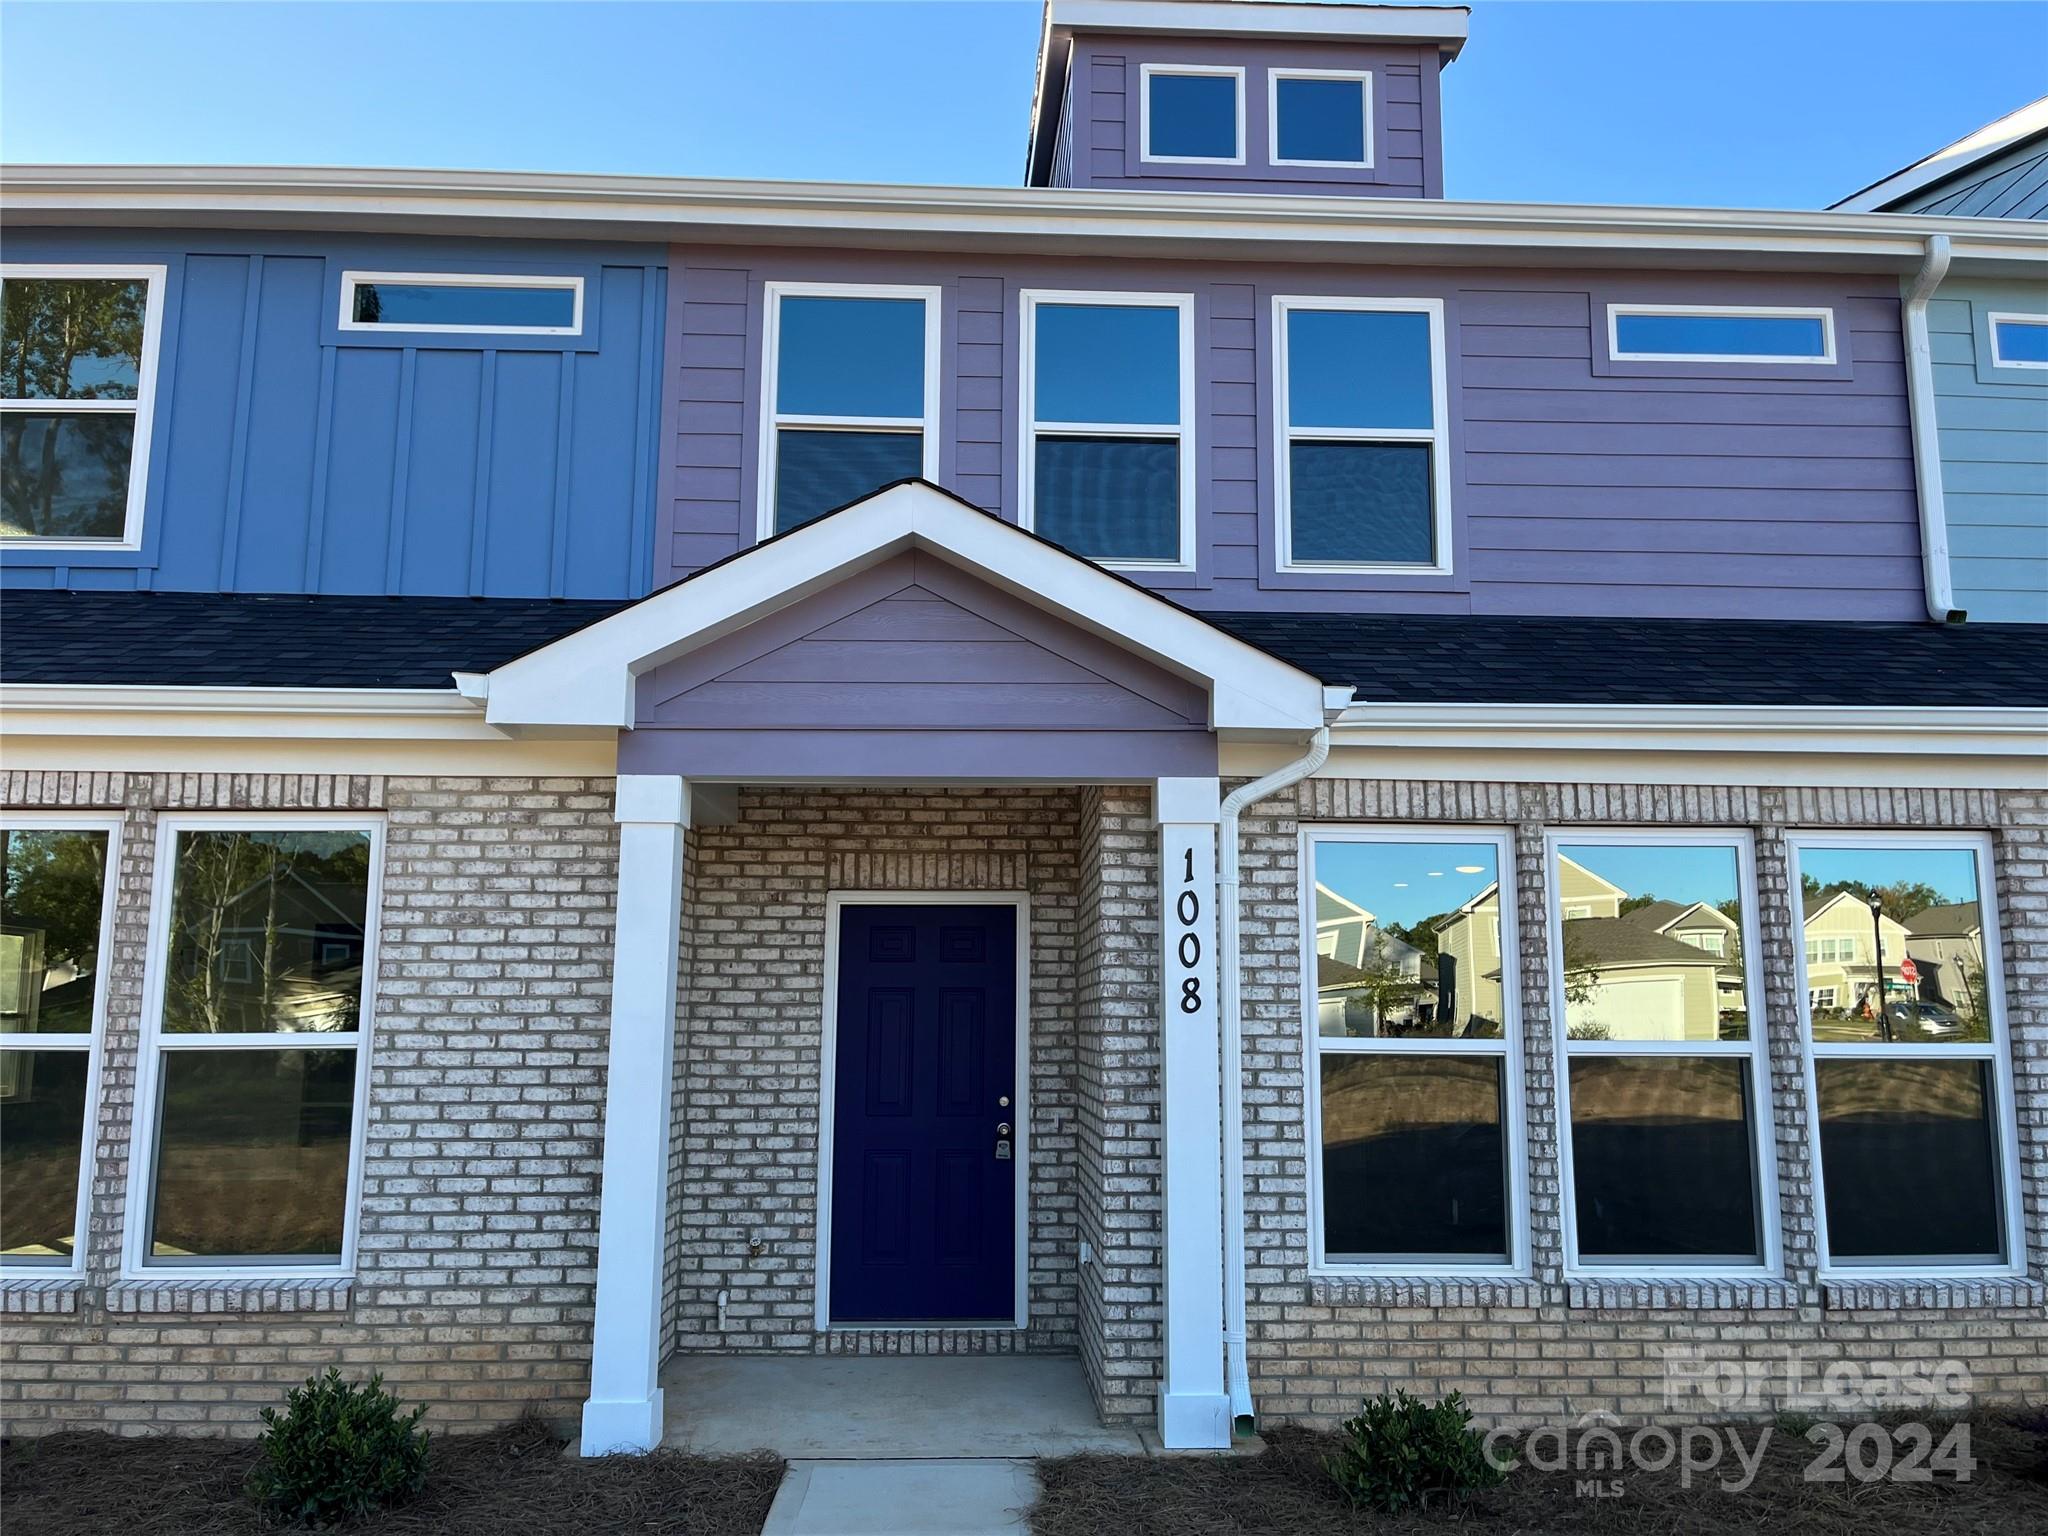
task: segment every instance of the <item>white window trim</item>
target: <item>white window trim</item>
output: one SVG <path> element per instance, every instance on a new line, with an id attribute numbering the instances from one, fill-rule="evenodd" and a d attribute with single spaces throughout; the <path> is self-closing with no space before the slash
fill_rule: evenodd
<path id="1" fill-rule="evenodd" d="M 1558 1146 L 1561 1178 L 1559 1198 L 1567 1278 L 1669 1280 L 1776 1277 L 1782 1270 L 1782 1240 L 1762 970 L 1755 960 L 1760 953 L 1753 837 L 1743 830 L 1678 831 L 1659 828 L 1563 828 L 1545 832 L 1546 920 L 1551 961 L 1546 983 L 1551 1005 Z M 1572 1055 L 1634 1057 L 1655 1055 L 1747 1058 L 1749 1065 L 1749 1127 L 1760 1252 L 1760 1261 L 1717 1264 L 1690 1260 L 1590 1262 L 1581 1259 L 1578 1244 L 1571 1124 L 1569 1059 Z M 1741 919 L 1744 997 L 1748 1039 L 1744 1041 L 1571 1041 L 1568 1037 L 1562 961 L 1562 902 L 1549 897 L 1556 888 L 1562 848 L 1590 846 L 1668 846 L 1726 848 L 1735 852 Z"/>
<path id="2" fill-rule="evenodd" d="M 1246 164 L 1246 91 L 1244 67 L 1195 64 L 1141 63 L 1140 70 L 1140 156 L 1143 162 L 1157 164 L 1218 165 L 1241 166 Z M 1177 76 L 1229 76 L 1235 80 L 1235 138 L 1237 153 L 1231 157 L 1211 157 L 1155 155 L 1151 149 L 1150 85 L 1156 75 Z"/>
<path id="3" fill-rule="evenodd" d="M 1451 477 L 1444 303 L 1437 299 L 1282 296 L 1274 297 L 1272 326 L 1276 569 L 1281 573 L 1430 575 L 1453 575 Z M 1433 560 L 1429 562 L 1299 563 L 1292 557 L 1290 447 L 1295 436 L 1318 441 L 1353 441 L 1369 443 L 1425 443 L 1431 446 Z M 1289 315 L 1295 311 L 1422 313 L 1429 319 L 1432 427 L 1427 429 L 1324 427 L 1293 429 L 1290 424 L 1287 341 Z"/>
<path id="4" fill-rule="evenodd" d="M 384 847 L 384 817 L 293 813 L 193 813 L 159 817 L 152 885 L 126 1208 L 121 1277 L 128 1281 L 215 1281 L 226 1283 L 352 1278 L 356 1269 L 374 1020 Z M 356 1081 L 345 1201 L 342 1254 L 334 1262 L 291 1264 L 262 1261 L 150 1262 L 148 1235 L 153 1223 L 153 1186 L 161 1118 L 159 1101 L 160 1061 L 166 1050 L 315 1049 L 348 1045 L 356 1052 Z M 167 1037 L 162 1028 L 176 840 L 182 830 L 364 831 L 370 838 L 362 990 L 357 1031 L 331 1034 L 249 1033 Z"/>
<path id="5" fill-rule="evenodd" d="M 404 272 L 345 270 L 341 276 L 338 323 L 340 331 L 379 334 L 433 334 L 581 336 L 584 324 L 585 284 L 582 276 L 435 272 Z M 367 283 L 410 284 L 450 287 L 562 289 L 573 293 L 573 317 L 569 326 L 536 326 L 445 323 L 363 322 L 353 319 L 353 299 L 357 286 Z"/>
<path id="6" fill-rule="evenodd" d="M 1992 1038 L 1988 1043 L 1928 1042 L 1902 1049 L 1813 1040 L 1808 1003 L 1797 1019 L 1808 1106 L 1808 1135 L 1821 1279 L 1848 1281 L 2013 1278 L 2027 1273 L 2027 1239 L 2022 1200 L 2020 1154 L 2015 1110 L 2012 1053 L 2003 988 L 2001 936 L 1989 834 L 1965 832 L 1795 832 L 1788 837 L 1791 891 L 1803 890 L 1803 854 L 1807 849 L 1838 848 L 1914 850 L 1930 847 L 1968 849 L 1974 857 L 1982 931 L 1983 977 Z M 1815 1061 L 1840 1058 L 1889 1060 L 1956 1059 L 1992 1060 L 1997 1122 L 1993 1129 L 2000 1153 L 2000 1209 L 2008 1261 L 1997 1265 L 1944 1263 L 1901 1257 L 1834 1263 L 1829 1248 Z M 1796 998 L 1810 997 L 1803 946 L 1798 948 Z"/>
<path id="7" fill-rule="evenodd" d="M 1825 306 L 1759 306 L 1612 303 L 1607 306 L 1607 342 L 1609 359 L 1618 362 L 1733 363 L 1806 367 L 1836 364 L 1839 360 L 1834 310 Z M 1793 356 L 1755 353 L 1635 352 L 1622 350 L 1618 340 L 1618 318 L 1633 315 L 1673 317 L 1710 317 L 1818 319 L 1822 322 L 1824 347 L 1822 354 Z"/>
<path id="8" fill-rule="evenodd" d="M 1424 824 L 1370 825 L 1322 823 L 1304 826 L 1300 833 L 1301 913 L 1305 933 L 1314 931 L 1315 844 L 1333 842 L 1407 844 L 1422 842 L 1484 843 L 1494 849 L 1502 941 L 1502 1037 L 1497 1040 L 1459 1040 L 1422 1037 L 1371 1041 L 1321 1037 L 1314 955 L 1304 947 L 1301 974 L 1305 1106 L 1303 1145 L 1309 1180 L 1310 1275 L 1331 1277 L 1476 1278 L 1500 1279 L 1527 1278 L 1531 1272 L 1531 1204 L 1529 1196 L 1519 961 L 1513 879 L 1515 866 L 1511 834 L 1497 828 Z M 1325 1054 L 1493 1055 L 1505 1060 L 1503 1083 L 1509 1251 L 1506 1263 L 1383 1262 L 1361 1263 L 1329 1259 L 1325 1249 L 1321 1146 L 1320 1061 Z"/>
<path id="9" fill-rule="evenodd" d="M 1038 434 L 1177 441 L 1180 539 L 1178 558 L 1157 560 L 1087 558 L 1109 570 L 1194 571 L 1197 565 L 1196 478 L 1198 472 L 1194 351 L 1194 295 L 1181 293 L 1027 289 L 1020 293 L 1021 364 L 1019 369 L 1020 471 L 1020 526 L 1035 529 L 1035 451 Z M 1172 308 L 1178 313 L 1179 421 L 1177 425 L 1092 422 L 1037 421 L 1035 414 L 1036 352 L 1036 316 L 1039 305 Z"/>
<path id="10" fill-rule="evenodd" d="M 124 824 L 121 815 L 9 810 L 0 816 L 0 830 L 101 831 L 107 834 L 100 928 L 100 969 L 96 974 L 90 1030 L 82 1035 L 0 1032 L 0 1048 L 19 1050 L 82 1050 L 89 1054 L 74 1230 L 74 1250 L 69 1262 L 41 1261 L 20 1256 L 0 1259 L 0 1278 L 52 1279 L 84 1274 L 90 1240 L 91 1192 L 96 1171 L 97 1127 L 102 1089 L 102 1070 L 114 937 L 114 917 L 120 881 L 120 861 Z"/>
<path id="11" fill-rule="evenodd" d="M 1276 68 L 1268 72 L 1268 159 L 1272 166 L 1367 170 L 1374 168 L 1374 72 L 1304 68 Z M 1279 85 L 1282 80 L 1326 80 L 1360 82 L 1363 108 L 1363 158 L 1358 160 L 1284 159 L 1280 153 L 1280 122 Z"/>
<path id="12" fill-rule="evenodd" d="M 2041 361 L 2017 359 L 2008 360 L 2003 357 L 2000 348 L 1999 327 L 2002 323 L 2048 328 L 2048 314 L 2034 314 L 2004 311 L 1987 312 L 1986 319 L 1991 354 L 1990 363 L 1995 368 L 2018 370 L 2048 371 L 2048 361 Z"/>
<path id="13" fill-rule="evenodd" d="M 132 414 L 135 418 L 122 534 L 117 538 L 55 538 L 19 535 L 0 537 L 0 546 L 24 549 L 61 550 L 136 551 L 140 549 L 146 501 L 167 268 L 163 265 L 0 263 L 0 283 L 17 279 L 93 279 L 143 281 L 146 285 L 143 333 L 136 397 L 133 401 L 0 399 L 0 412 Z"/>
<path id="14" fill-rule="evenodd" d="M 936 482 L 940 472 L 940 325 L 943 293 L 937 286 L 793 282 L 767 282 L 763 289 L 763 325 L 756 539 L 763 541 L 774 536 L 778 429 L 784 427 L 855 431 L 918 432 L 922 433 L 922 478 Z M 781 300 L 788 297 L 916 300 L 924 304 L 923 417 L 820 415 L 779 412 L 776 404 L 779 357 Z"/>

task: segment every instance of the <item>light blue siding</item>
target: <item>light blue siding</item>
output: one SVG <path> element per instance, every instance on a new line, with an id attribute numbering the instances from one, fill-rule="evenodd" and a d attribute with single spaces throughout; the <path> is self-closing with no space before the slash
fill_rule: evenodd
<path id="1" fill-rule="evenodd" d="M 661 248 L 294 236 L 9 230 L 8 259 L 19 262 L 153 262 L 167 267 L 154 437 L 140 551 L 44 550 L 17 544 L 0 551 L 0 584 L 18 586 L 608 598 L 640 595 L 650 587 L 666 259 Z M 336 323 L 343 270 L 532 273 L 583 276 L 585 327 L 580 337 L 343 332 Z"/>
<path id="2" fill-rule="evenodd" d="M 1948 284 L 1929 306 L 1930 340 L 1935 361 L 1938 428 L 1955 597 L 1973 622 L 2048 622 L 2048 372 L 1992 366 L 1987 317 L 1994 312 L 2048 314 L 2048 298 L 2039 285 Z"/>
<path id="3" fill-rule="evenodd" d="M 1888 205 L 1890 211 L 1915 213 L 2048 220 L 2048 137 L 2035 137 L 1952 178 Z"/>

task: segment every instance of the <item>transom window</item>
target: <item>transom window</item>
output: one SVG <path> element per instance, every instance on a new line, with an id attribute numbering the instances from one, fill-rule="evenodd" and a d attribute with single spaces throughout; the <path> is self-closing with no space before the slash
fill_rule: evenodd
<path id="1" fill-rule="evenodd" d="M 1026 526 L 1077 554 L 1110 564 L 1187 570 L 1195 564 L 1192 301 L 1190 295 L 1027 292 L 1022 297 L 1025 343 L 1022 376 L 1025 421 L 1023 477 Z"/>
<path id="2" fill-rule="evenodd" d="M 343 331 L 384 330 L 437 333 L 577 335 L 582 331 L 584 289 L 582 277 L 485 274 L 422 274 L 349 271 L 342 276 L 340 327 Z"/>
<path id="3" fill-rule="evenodd" d="M 1605 833 L 1549 839 L 1553 1015 L 1560 1021 L 1559 1103 L 1564 1126 L 1567 1264 L 1589 1270 L 1649 1272 L 1757 1270 L 1775 1262 L 1773 1187 L 1764 1134 L 1768 1123 L 1760 990 L 1746 958 L 1756 950 L 1749 842 L 1742 834 Z M 1721 929 L 1724 954 L 1681 941 L 1679 926 Z M 1565 917 L 1571 906 L 1595 915 Z"/>
<path id="4" fill-rule="evenodd" d="M 759 533 L 764 538 L 800 525 L 897 480 L 938 476 L 937 396 L 939 291 L 930 288 L 769 284 L 766 293 L 766 373 Z"/>
<path id="5" fill-rule="evenodd" d="M 1141 66 L 1141 157 L 1149 161 L 1243 165 L 1244 161 L 1244 70 L 1240 67 L 1146 64 Z"/>
<path id="6" fill-rule="evenodd" d="M 1304 836 L 1305 922 L 1341 935 L 1336 954 L 1314 953 L 1307 987 L 1316 1266 L 1414 1273 L 1512 1270 L 1527 1263 L 1516 968 L 1512 901 L 1503 904 L 1499 875 L 1513 860 L 1503 834 L 1474 831 L 1319 827 Z"/>
<path id="7" fill-rule="evenodd" d="M 286 1275 L 346 1271 L 353 1263 L 375 943 L 381 823 L 278 816 L 247 819 L 193 816 L 161 820 L 145 1020 L 128 1261 L 130 1271 L 223 1269 Z"/>
<path id="8" fill-rule="evenodd" d="M 1442 303 L 1436 300 L 1284 298 L 1275 299 L 1278 555 L 1281 570 L 1398 571 L 1446 572 L 1450 569 L 1449 468 Z"/>
<path id="9" fill-rule="evenodd" d="M 0 538 L 71 547 L 138 547 L 147 477 L 164 267 L 8 265 L 0 268 L 0 479 Z"/>
<path id="10" fill-rule="evenodd" d="M 1661 361 L 1832 364 L 1837 360 L 1832 309 L 1723 306 L 1678 307 L 1612 303 L 1608 306 L 1609 354 L 1615 361 Z"/>
<path id="11" fill-rule="evenodd" d="M 1269 159 L 1273 165 L 1360 169 L 1372 166 L 1372 76 L 1365 72 L 1294 69 L 1273 71 L 1269 77 Z"/>
<path id="12" fill-rule="evenodd" d="M 1806 927 L 1860 925 L 1867 937 L 1857 965 L 1817 986 L 1810 960 L 1798 992 L 1807 1000 L 1802 1030 L 1809 1058 L 1814 1143 L 1820 1170 L 1823 1266 L 1860 1274 L 2013 1273 L 2019 1265 L 2015 1233 L 2020 1230 L 2012 1079 L 2001 983 L 2002 962 L 1995 904 L 1982 898 L 1991 889 L 1989 839 L 1965 836 L 1813 833 L 1792 838 L 1793 877 L 1802 894 Z"/>
<path id="13" fill-rule="evenodd" d="M 0 909 L 0 1268 L 77 1269 L 83 1259 L 98 1048 L 104 1017 L 113 867 L 119 819 L 13 815 L 0 834 L 0 884 L 4 888 L 4 909 Z"/>
<path id="14" fill-rule="evenodd" d="M 1992 347 L 1992 365 L 1998 367 L 2038 369 L 2048 369 L 2048 316 L 1993 313 L 1988 318 Z"/>

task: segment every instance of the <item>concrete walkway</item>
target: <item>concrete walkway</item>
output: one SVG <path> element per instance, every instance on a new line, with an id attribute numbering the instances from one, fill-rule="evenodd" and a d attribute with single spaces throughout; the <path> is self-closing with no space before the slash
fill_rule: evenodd
<path id="1" fill-rule="evenodd" d="M 771 1449 L 791 1461 L 762 1536 L 1019 1536 L 1038 1494 L 1033 1459 L 1087 1452 L 1140 1455 L 1146 1450 L 1137 1430 L 1101 1426 L 1079 1362 L 1073 1358 L 1021 1356 L 857 1357 L 679 1355 L 662 1374 L 668 1413 L 664 1445 L 707 1455 Z"/>

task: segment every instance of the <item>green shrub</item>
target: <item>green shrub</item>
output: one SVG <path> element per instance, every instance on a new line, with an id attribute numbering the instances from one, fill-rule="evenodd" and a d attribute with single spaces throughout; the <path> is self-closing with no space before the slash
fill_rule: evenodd
<path id="1" fill-rule="evenodd" d="M 1367 1506 L 1390 1514 L 1421 1506 L 1436 1497 L 1460 1497 L 1502 1482 L 1506 1470 L 1487 1459 L 1481 1433 L 1472 1427 L 1472 1416 L 1459 1393 L 1432 1404 L 1400 1391 L 1366 1400 L 1361 1413 L 1343 1424 L 1344 1445 L 1324 1461 L 1325 1469 L 1355 1506 Z"/>
<path id="2" fill-rule="evenodd" d="M 402 1415 L 398 1398 L 383 1390 L 380 1374 L 362 1386 L 343 1381 L 337 1369 L 291 1392 L 282 1415 L 272 1408 L 263 1410 L 262 1460 L 249 1480 L 252 1494 L 275 1513 L 297 1523 L 322 1524 L 367 1513 L 417 1493 L 426 1477 L 428 1434 L 418 1427 L 424 1405 Z"/>

